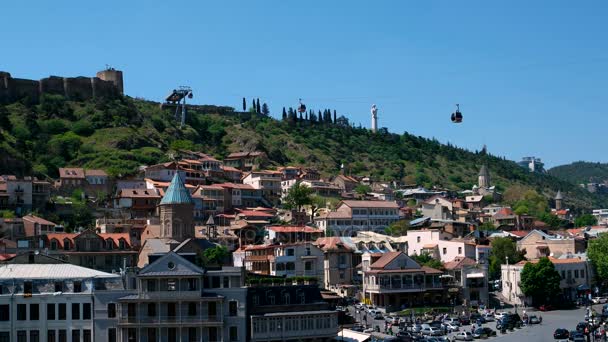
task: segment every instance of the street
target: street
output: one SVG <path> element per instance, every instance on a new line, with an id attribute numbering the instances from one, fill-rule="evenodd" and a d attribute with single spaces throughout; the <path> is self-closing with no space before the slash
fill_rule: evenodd
<path id="1" fill-rule="evenodd" d="M 553 341 L 553 334 L 556 329 L 561 328 L 567 329 L 568 331 L 575 330 L 577 323 L 584 321 L 585 311 L 584 307 L 571 310 L 563 310 L 543 312 L 532 310 L 527 311 L 528 315 L 534 315 L 542 317 L 542 324 L 524 326 L 522 329 L 515 329 L 504 334 L 497 332 L 497 337 L 490 338 L 491 340 L 520 342 Z M 384 320 L 374 320 L 368 315 L 362 312 L 356 313 L 353 307 L 349 307 L 348 309 L 356 320 L 360 322 L 364 316 L 368 319 L 364 323 L 368 329 L 378 327 L 381 332 L 384 332 L 385 325 Z M 496 322 L 490 322 L 483 325 L 495 330 L 496 326 Z M 593 305 L 596 311 L 601 312 L 602 305 Z M 472 328 L 470 325 L 460 328 L 468 331 Z M 453 334 L 446 335 L 452 340 Z M 395 333 L 399 330 L 393 327 Z M 522 314 L 521 309 L 518 314 Z"/>

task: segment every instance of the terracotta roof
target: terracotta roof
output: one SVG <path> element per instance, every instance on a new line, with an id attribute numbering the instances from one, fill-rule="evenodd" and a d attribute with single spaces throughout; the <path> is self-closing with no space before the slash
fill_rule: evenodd
<path id="1" fill-rule="evenodd" d="M 85 178 L 84 168 L 59 168 L 59 174 L 60 178 L 75 178 L 80 179 Z"/>
<path id="2" fill-rule="evenodd" d="M 126 248 L 130 248 L 131 245 L 130 236 L 128 233 L 100 233 L 96 235 L 98 235 L 105 240 L 112 239 L 115 245 L 115 246 L 119 246 L 120 239 L 124 239 L 127 244 Z"/>
<path id="3" fill-rule="evenodd" d="M 274 217 L 274 215 L 266 212 L 261 211 L 247 210 L 239 210 L 238 214 L 236 215 L 242 215 L 248 217 Z"/>
<path id="4" fill-rule="evenodd" d="M 426 244 L 421 248 L 428 249 L 432 249 L 437 247 L 437 244 Z"/>
<path id="5" fill-rule="evenodd" d="M 160 198 L 160 194 L 158 193 L 156 189 L 122 189 L 120 192 L 118 197 L 125 198 L 156 198 L 156 199 Z"/>
<path id="6" fill-rule="evenodd" d="M 107 177 L 108 175 L 104 170 L 96 169 L 85 169 L 85 176 L 103 176 Z"/>
<path id="7" fill-rule="evenodd" d="M 222 166 L 221 169 L 225 170 L 223 171 L 232 172 L 236 172 L 241 173 L 242 171 L 236 168 L 229 166 Z"/>
<path id="8" fill-rule="evenodd" d="M 339 175 L 335 178 L 340 178 L 348 182 L 352 182 L 357 183 L 359 182 L 354 178 L 350 176 L 344 175 Z"/>
<path id="9" fill-rule="evenodd" d="M 247 184 L 235 183 L 222 183 L 218 184 L 215 184 L 224 188 L 232 188 L 246 190 L 254 190 L 256 189 L 252 186 Z"/>
<path id="10" fill-rule="evenodd" d="M 388 253 L 383 253 L 383 255 L 375 262 L 371 265 L 370 264 L 370 268 L 375 269 L 382 269 L 385 267 L 392 261 L 400 255 L 403 253 L 401 252 L 386 252 Z"/>
<path id="11" fill-rule="evenodd" d="M 444 265 L 446 269 L 450 270 L 454 269 L 461 268 L 464 266 L 472 265 L 476 265 L 476 261 L 470 258 L 466 257 L 462 258 L 463 257 L 457 257 L 453 260 L 445 263 Z"/>
<path id="12" fill-rule="evenodd" d="M 582 263 L 587 262 L 577 257 L 563 259 L 559 259 L 549 256 L 551 257 L 548 257 L 551 262 L 555 264 L 569 264 Z M 516 265 L 524 265 L 527 263 L 538 263 L 540 259 L 536 259 L 532 260 L 523 260 L 517 263 Z"/>
<path id="13" fill-rule="evenodd" d="M 492 216 L 496 219 L 507 218 L 515 216 L 511 208 L 505 207 L 503 207 L 495 214 Z"/>
<path id="14" fill-rule="evenodd" d="M 11 254 L 3 253 L 1 254 L 0 255 L 0 261 L 6 261 L 11 259 L 15 257 L 17 255 L 15 254 Z"/>
<path id="15" fill-rule="evenodd" d="M 76 233 L 49 233 L 47 234 L 46 235 L 49 242 L 49 243 L 54 239 L 56 239 L 58 243 L 58 248 L 63 248 L 64 246 L 64 239 L 68 239 L 73 246 L 74 242 L 74 238 L 78 235 L 80 234 Z"/>
<path id="16" fill-rule="evenodd" d="M 57 226 L 57 224 L 39 217 L 32 215 L 27 215 L 22 218 L 25 221 L 36 223 L 43 225 L 46 225 Z"/>
<path id="17" fill-rule="evenodd" d="M 329 212 L 323 216 L 320 217 L 325 218 L 350 218 L 353 216 L 345 212 L 335 212 L 331 211 L 333 212 Z"/>
<path id="18" fill-rule="evenodd" d="M 362 200 L 346 200 L 341 203 L 352 208 L 391 208 L 398 209 L 399 205 L 393 201 L 382 201 Z"/>
<path id="19" fill-rule="evenodd" d="M 322 231 L 318 229 L 312 227 L 306 226 L 268 226 L 267 229 L 270 230 L 274 231 L 278 233 L 322 233 Z"/>
<path id="20" fill-rule="evenodd" d="M 524 237 L 526 236 L 531 232 L 529 231 L 515 230 L 517 231 L 510 231 L 507 233 L 514 235 L 518 237 Z"/>

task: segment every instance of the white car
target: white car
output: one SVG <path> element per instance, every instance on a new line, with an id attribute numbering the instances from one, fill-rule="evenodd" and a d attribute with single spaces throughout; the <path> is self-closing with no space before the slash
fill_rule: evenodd
<path id="1" fill-rule="evenodd" d="M 473 340 L 473 336 L 470 332 L 462 331 L 464 332 L 459 332 L 454 335 L 454 339 L 456 340 L 467 341 L 471 341 Z"/>
<path id="2" fill-rule="evenodd" d="M 460 330 L 458 325 L 452 323 L 446 322 L 448 323 L 444 323 L 444 326 L 448 333 L 449 332 L 455 332 Z"/>
<path id="3" fill-rule="evenodd" d="M 443 320 L 444 325 L 445 324 L 449 324 L 447 323 L 454 325 L 459 326 L 461 325 L 459 319 L 457 318 L 453 318 L 453 317 L 451 318 L 447 318 Z"/>
<path id="4" fill-rule="evenodd" d="M 442 335 L 442 331 L 440 329 L 428 326 L 426 327 L 425 327 L 421 330 L 421 334 L 424 335 L 434 336 L 438 336 Z"/>
<path id="5" fill-rule="evenodd" d="M 487 313 L 482 316 L 485 320 L 487 322 L 491 322 L 495 320 L 495 319 L 494 315 L 490 313 Z"/>
<path id="6" fill-rule="evenodd" d="M 360 302 L 356 303 L 355 302 L 354 307 L 355 309 L 359 310 L 364 308 L 364 304 Z"/>
<path id="7" fill-rule="evenodd" d="M 605 304 L 607 301 L 608 300 L 604 297 L 595 297 L 591 299 L 594 304 Z"/>
<path id="8" fill-rule="evenodd" d="M 505 312 L 498 312 L 494 314 L 494 318 L 497 320 L 500 320 L 506 315 L 508 314 Z"/>
<path id="9" fill-rule="evenodd" d="M 385 321 L 390 324 L 399 324 L 399 318 L 396 316 L 385 316 Z"/>

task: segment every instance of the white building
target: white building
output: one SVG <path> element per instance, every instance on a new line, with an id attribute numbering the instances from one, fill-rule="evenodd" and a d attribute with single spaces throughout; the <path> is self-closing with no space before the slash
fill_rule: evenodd
<path id="1" fill-rule="evenodd" d="M 123 287 L 121 278 L 117 275 L 107 273 L 69 264 L 4 264 L 0 268 L 0 341 L 35 342 L 56 342 L 75 341 L 92 342 L 96 336 L 96 320 L 94 306 L 94 293 L 107 289 L 121 291 Z"/>
<path id="2" fill-rule="evenodd" d="M 590 264 L 584 256 L 575 257 L 570 255 L 563 258 L 557 258 L 549 257 L 549 260 L 554 264 L 556 271 L 560 274 L 561 278 L 560 287 L 563 291 L 564 298 L 571 300 L 575 298 L 577 288 L 582 287 L 588 288 L 593 277 L 591 273 L 592 269 Z M 501 265 L 502 296 L 510 303 L 520 305 L 525 303 L 530 304 L 530 302 L 523 293 L 520 287 L 521 281 L 521 272 L 526 263 L 530 262 L 534 263 L 538 262 L 538 259 L 530 261 L 522 261 L 513 265 Z"/>
<path id="3" fill-rule="evenodd" d="M 245 175 L 242 180 L 243 184 L 251 185 L 255 189 L 262 190 L 262 196 L 268 200 L 273 202 L 277 202 L 280 198 L 282 193 L 282 173 L 279 171 L 252 171 Z"/>
<path id="4" fill-rule="evenodd" d="M 593 216 L 597 218 L 597 221 L 599 225 L 608 225 L 608 209 L 594 209 L 592 213 Z"/>
<path id="5" fill-rule="evenodd" d="M 459 257 L 461 258 L 466 257 L 477 260 L 477 255 L 476 246 L 473 242 L 461 239 L 453 239 L 452 235 L 441 230 L 435 229 L 427 229 L 423 230 L 410 230 L 406 236 L 408 249 L 406 254 L 411 255 L 428 254 L 434 258 L 443 262 L 449 262 Z"/>

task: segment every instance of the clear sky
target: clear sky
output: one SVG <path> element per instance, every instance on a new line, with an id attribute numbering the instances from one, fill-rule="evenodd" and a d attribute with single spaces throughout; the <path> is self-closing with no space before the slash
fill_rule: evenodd
<path id="1" fill-rule="evenodd" d="M 50 75 L 73 76 L 91 76 L 109 64 L 125 72 L 125 92 L 129 95 L 160 101 L 175 86 L 189 85 L 194 89 L 195 103 L 241 106 L 242 97 L 259 97 L 261 102 L 267 102 L 274 116 L 280 116 L 282 106 L 296 106 L 299 97 L 312 109 L 334 108 L 358 124 L 370 126 L 369 108 L 374 102 L 379 108 L 379 125 L 397 133 L 408 132 L 476 150 L 487 144 L 490 152 L 515 160 L 528 155 L 540 157 L 550 166 L 581 160 L 608 162 L 606 135 L 608 128 L 607 96 L 608 92 L 608 1 L 354 1 L 261 1 L 0 1 L 0 69 L 10 72 L 14 77 L 39 79 Z M 456 103 L 460 103 L 465 123 L 453 125 L 448 118 Z"/>

